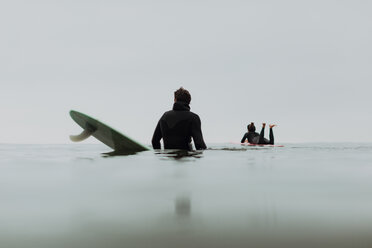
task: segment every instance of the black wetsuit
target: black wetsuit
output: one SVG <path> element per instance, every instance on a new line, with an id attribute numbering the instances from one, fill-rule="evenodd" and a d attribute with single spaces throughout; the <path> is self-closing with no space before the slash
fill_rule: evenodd
<path id="1" fill-rule="evenodd" d="M 163 137 L 164 149 L 175 149 L 192 150 L 191 138 L 193 138 L 195 145 L 196 150 L 206 149 L 206 145 L 203 139 L 201 128 L 201 123 L 200 119 L 198 115 L 190 111 L 189 104 L 182 102 L 175 102 L 173 106 L 173 110 L 165 112 L 159 121 L 154 132 L 152 140 L 152 145 L 154 149 L 160 149 L 161 147 L 160 141 Z"/>
<path id="2" fill-rule="evenodd" d="M 257 132 L 246 132 L 241 141 L 241 143 L 244 143 L 247 138 L 248 140 L 248 142 L 252 144 L 269 144 L 273 145 L 274 143 L 274 137 L 272 128 L 270 128 L 270 135 L 269 133 L 270 140 L 264 138 L 264 132 L 265 128 L 263 126 L 259 135 Z"/>

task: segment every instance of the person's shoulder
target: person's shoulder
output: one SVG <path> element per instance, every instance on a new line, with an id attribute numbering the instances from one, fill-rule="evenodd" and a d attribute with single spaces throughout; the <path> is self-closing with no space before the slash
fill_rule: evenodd
<path id="1" fill-rule="evenodd" d="M 162 116 L 161 116 L 159 121 L 161 121 L 165 119 L 163 118 L 167 118 L 168 112 L 169 112 L 171 111 L 168 111 L 164 112 Z"/>
<path id="2" fill-rule="evenodd" d="M 164 115 L 169 114 L 174 112 L 174 110 L 171 110 L 164 112 L 163 116 Z"/>
<path id="3" fill-rule="evenodd" d="M 196 119 L 200 119 L 199 115 L 193 112 L 189 111 L 189 113 L 188 111 L 189 115 Z"/>

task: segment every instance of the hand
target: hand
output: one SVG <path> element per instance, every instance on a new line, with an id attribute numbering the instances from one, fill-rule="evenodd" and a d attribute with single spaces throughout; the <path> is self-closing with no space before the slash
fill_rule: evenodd
<path id="1" fill-rule="evenodd" d="M 262 127 L 265 127 L 266 125 L 266 123 L 262 123 Z"/>

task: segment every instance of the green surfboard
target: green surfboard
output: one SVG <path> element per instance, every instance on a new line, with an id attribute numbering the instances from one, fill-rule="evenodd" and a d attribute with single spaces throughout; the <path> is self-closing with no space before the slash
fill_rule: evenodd
<path id="1" fill-rule="evenodd" d="M 138 152 L 150 150 L 149 148 L 135 141 L 112 128 L 105 124 L 95 119 L 77 111 L 71 110 L 70 113 L 71 118 L 81 127 L 83 128 L 83 132 L 78 135 L 71 135 L 70 138 L 72 141 L 77 142 L 84 140 L 89 137 L 92 136 L 100 141 L 114 150 L 113 155 L 118 154 L 132 154 Z"/>

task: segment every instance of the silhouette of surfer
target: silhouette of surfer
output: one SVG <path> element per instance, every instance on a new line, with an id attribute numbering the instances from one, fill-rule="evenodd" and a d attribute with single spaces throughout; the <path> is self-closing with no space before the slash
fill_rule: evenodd
<path id="1" fill-rule="evenodd" d="M 247 126 L 248 131 L 249 132 L 245 133 L 241 141 L 241 143 L 244 143 L 247 139 L 249 144 L 263 144 L 261 145 L 269 144 L 274 145 L 274 137 L 272 128 L 276 126 L 272 124 L 268 126 L 270 127 L 269 140 L 265 138 L 264 137 L 264 132 L 266 124 L 267 123 L 262 123 L 262 128 L 260 133 L 259 135 L 256 131 L 256 128 L 253 122 Z"/>
<path id="2" fill-rule="evenodd" d="M 164 113 L 160 119 L 155 129 L 152 139 L 152 145 L 154 149 L 160 149 L 161 145 L 160 140 L 163 139 L 164 149 L 173 149 L 192 150 L 191 137 L 193 140 L 197 150 L 207 149 L 206 145 L 203 139 L 201 128 L 201 122 L 198 115 L 190 111 L 190 106 L 191 96 L 188 91 L 181 87 L 181 88 L 174 92 L 174 102 L 173 109 Z"/>

